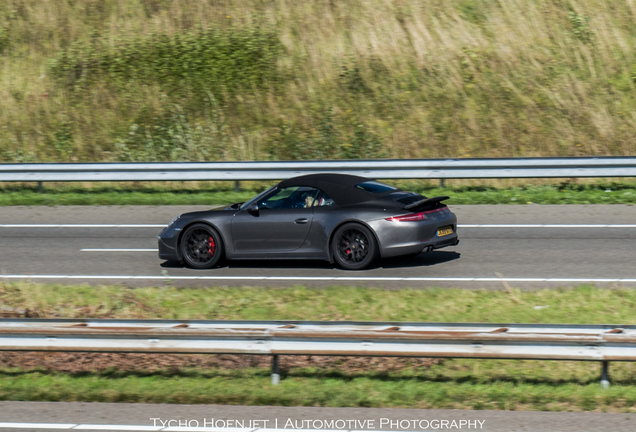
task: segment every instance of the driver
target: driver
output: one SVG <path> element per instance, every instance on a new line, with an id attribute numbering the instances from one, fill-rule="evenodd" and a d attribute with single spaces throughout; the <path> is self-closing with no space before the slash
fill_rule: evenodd
<path id="1" fill-rule="evenodd" d="M 304 208 L 308 208 L 312 207 L 315 200 L 314 197 L 310 196 L 307 192 L 305 195 L 304 193 Z"/>

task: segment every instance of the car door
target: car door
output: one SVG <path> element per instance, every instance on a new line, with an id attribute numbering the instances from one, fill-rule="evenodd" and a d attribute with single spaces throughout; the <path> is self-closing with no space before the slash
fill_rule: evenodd
<path id="1" fill-rule="evenodd" d="M 302 246 L 310 230 L 313 218 L 312 204 L 318 192 L 315 188 L 293 186 L 274 190 L 258 202 L 258 211 L 242 210 L 235 215 L 232 221 L 232 235 L 234 252 L 238 254 L 257 255 L 293 252 Z"/>

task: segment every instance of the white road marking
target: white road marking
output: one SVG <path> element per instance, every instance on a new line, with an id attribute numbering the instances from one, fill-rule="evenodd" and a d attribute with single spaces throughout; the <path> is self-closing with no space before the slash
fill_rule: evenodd
<path id="1" fill-rule="evenodd" d="M 80 251 L 89 252 L 158 252 L 158 249 L 154 248 L 155 249 L 126 249 L 122 248 L 116 249 L 117 248 L 113 248 L 109 249 L 80 249 Z"/>
<path id="2" fill-rule="evenodd" d="M 163 228 L 167 226 L 167 224 L 1 224 L 0 227 L 5 228 Z"/>
<path id="3" fill-rule="evenodd" d="M 246 281 L 255 280 L 284 281 L 385 281 L 425 282 L 491 282 L 495 281 L 516 282 L 550 282 L 567 283 L 571 282 L 580 283 L 636 283 L 636 278 L 522 278 L 506 277 L 502 278 L 492 277 L 355 277 L 335 276 L 331 277 L 295 276 L 189 276 L 167 275 L 2 275 L 0 278 L 9 279 L 49 279 L 53 280 L 68 279 L 113 280 L 211 280 L 242 280 Z"/>
<path id="4" fill-rule="evenodd" d="M 111 430 L 134 431 L 158 431 L 162 430 L 162 426 L 150 426 L 128 425 L 102 425 L 84 424 L 80 424 L 73 427 L 73 430 Z"/>
<path id="5" fill-rule="evenodd" d="M 458 224 L 458 228 L 636 228 L 636 224 Z"/>
<path id="6" fill-rule="evenodd" d="M 458 224 L 458 228 L 636 228 L 636 224 Z M 168 224 L 0 224 L 0 228 L 165 228 Z"/>
<path id="7" fill-rule="evenodd" d="M 43 423 L 20 423 L 0 422 L 0 428 L 5 428 L 28 429 L 70 429 L 76 426 L 76 424 L 65 424 Z"/>
<path id="8" fill-rule="evenodd" d="M 212 427 L 205 427 L 201 426 L 199 427 L 167 427 L 161 430 L 164 432 L 228 432 L 226 428 Z M 233 430 L 236 432 L 251 432 L 257 429 L 241 428 L 229 428 L 231 432 Z M 322 430 L 311 431 L 314 432 L 323 432 Z M 342 430 L 337 432 L 343 432 Z M 297 430 L 292 431 L 297 432 Z"/>
<path id="9" fill-rule="evenodd" d="M 187 432 L 191 431 L 196 432 L 252 432 L 258 430 L 260 432 L 265 431 L 265 429 L 251 428 L 237 428 L 229 427 L 231 428 L 213 427 L 204 426 L 196 427 L 172 427 L 168 426 L 161 430 L 164 432 Z M 325 432 L 321 430 L 321 431 L 315 430 L 314 432 Z M 297 432 L 296 428 L 293 432 Z M 336 431 L 339 432 L 345 432 L 343 431 Z"/>
<path id="10" fill-rule="evenodd" d="M 5 422 L 0 424 L 0 428 L 26 429 L 63 430 L 109 430 L 132 431 L 151 431 L 174 432 L 274 432 L 288 431 L 301 432 L 383 432 L 381 431 L 347 430 L 349 429 L 335 430 L 307 429 L 282 429 L 237 428 L 197 427 L 175 427 L 153 426 L 131 425 L 103 425 L 81 424 L 66 424 L 44 423 L 15 423 Z M 422 432 L 428 431 L 418 431 Z"/>
<path id="11" fill-rule="evenodd" d="M 259 432 L 281 432 L 281 431 L 285 432 L 286 430 L 290 432 L 292 431 L 295 432 L 343 432 L 343 429 L 306 429 L 296 428 L 292 429 L 290 428 L 286 429 L 281 427 L 282 428 L 261 428 L 256 430 Z M 359 431 L 362 432 L 369 432 L 367 431 Z M 352 430 L 347 432 L 353 432 Z"/>

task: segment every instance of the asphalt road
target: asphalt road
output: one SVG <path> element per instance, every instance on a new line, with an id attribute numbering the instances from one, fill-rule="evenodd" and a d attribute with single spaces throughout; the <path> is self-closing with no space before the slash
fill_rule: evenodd
<path id="1" fill-rule="evenodd" d="M 616 227 L 636 223 L 636 206 L 611 205 L 578 206 L 499 205 L 495 206 L 452 206 L 461 225 L 506 225 L 499 227 L 468 227 L 459 229 L 461 245 L 409 259 L 386 260 L 375 268 L 359 272 L 345 272 L 323 262 L 292 262 L 268 261 L 236 262 L 215 270 L 197 271 L 179 267 L 163 267 L 155 252 L 158 227 L 18 227 L 6 225 L 79 224 L 134 224 L 165 225 L 178 213 L 200 209 L 202 207 L 0 207 L 0 272 L 5 275 L 34 275 L 78 276 L 63 283 L 124 283 L 132 286 L 170 283 L 176 285 L 257 285 L 278 286 L 299 283 L 314 286 L 341 284 L 394 287 L 458 286 L 468 288 L 501 288 L 497 273 L 507 278 L 618 279 L 636 279 L 636 227 Z M 151 426 L 154 418 L 183 420 L 230 419 L 283 421 L 316 419 L 375 420 L 375 429 L 393 430 L 422 429 L 380 427 L 380 419 L 401 420 L 407 419 L 484 421 L 482 431 L 635 431 L 636 414 L 479 411 L 277 407 L 206 406 L 27 402 L 0 402 L 0 431 L 24 431 L 26 427 L 12 422 L 49 423 L 45 428 L 27 430 L 52 430 L 58 425 L 66 423 L 78 430 L 77 424 L 88 424 L 83 430 L 109 430 L 107 425 Z M 512 286 L 531 287 L 577 284 L 581 282 L 535 281 L 511 281 Z M 237 279 L 165 280 L 179 276 L 214 276 Z M 510 225 L 541 225 L 546 224 L 587 225 L 606 225 L 601 227 L 547 227 L 537 226 L 515 227 Z M 152 276 L 160 278 L 118 279 L 111 276 Z M 83 251 L 83 249 L 138 249 L 134 251 Z M 318 280 L 326 277 L 350 277 L 354 280 Z M 247 277 L 289 278 L 285 279 L 243 279 Z M 126 426 L 115 430 L 145 430 Z M 410 280 L 386 280 L 406 277 Z M 98 274 L 105 278 L 90 279 Z"/>
<path id="2" fill-rule="evenodd" d="M 195 426 L 194 419 L 201 426 L 222 420 L 253 420 L 252 426 L 271 428 L 266 432 L 275 432 L 276 419 L 281 430 L 290 418 L 294 427 L 306 427 L 308 420 L 343 420 L 357 426 L 367 431 L 444 430 L 478 430 L 486 432 L 571 432 L 578 431 L 613 432 L 630 432 L 636 429 L 636 414 L 532 412 L 449 410 L 350 408 L 288 407 L 263 406 L 259 407 L 205 405 L 127 404 L 97 403 L 8 402 L 0 402 L 0 422 L 18 422 L 83 425 L 74 430 L 109 430 L 104 426 L 98 429 L 97 425 L 113 425 L 150 426 L 171 420 L 174 427 L 180 419 Z M 474 426 L 469 429 L 465 422 L 462 428 L 440 428 L 435 421 L 455 421 L 458 426 L 460 420 L 471 421 Z M 25 431 L 23 429 L 0 424 L 0 431 Z M 250 429 L 225 429 L 226 432 L 249 432 Z M 51 431 L 53 427 L 44 428 L 31 430 Z M 130 427 L 111 430 L 136 430 Z M 425 429 L 426 423 L 419 420 L 429 421 L 429 427 Z M 223 429 L 210 429 L 215 432 L 223 432 Z M 404 420 L 411 420 L 410 424 Z"/>
<path id="3" fill-rule="evenodd" d="M 36 277 L 43 281 L 71 275 L 63 283 L 122 283 L 133 286 L 171 284 L 196 286 L 223 285 L 282 286 L 300 283 L 311 286 L 352 285 L 391 287 L 456 286 L 470 288 L 501 288 L 502 284 L 498 277 L 511 278 L 511 285 L 526 288 L 586 283 L 636 285 L 636 225 L 626 227 L 614 226 L 636 224 L 636 205 L 578 205 L 556 206 L 524 205 L 497 205 L 493 206 L 450 206 L 458 216 L 460 245 L 410 258 L 389 259 L 368 270 L 353 272 L 344 271 L 324 261 L 235 261 L 213 270 L 194 270 L 158 260 L 156 252 L 156 237 L 162 225 L 166 225 L 176 214 L 203 208 L 178 206 L 76 207 L 5 207 L 0 210 L 0 272 L 11 277 Z M 41 224 L 131 224 L 135 227 L 46 227 Z M 566 227 L 547 227 L 534 225 L 562 224 Z M 498 227 L 471 226 L 484 224 Z M 581 227 L 575 225 L 605 225 Z M 16 228 L 15 224 L 30 225 Z M 629 279 L 618 282 L 614 279 Z"/>

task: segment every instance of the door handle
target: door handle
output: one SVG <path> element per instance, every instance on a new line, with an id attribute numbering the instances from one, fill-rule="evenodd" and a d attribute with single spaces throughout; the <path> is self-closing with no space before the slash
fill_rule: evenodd
<path id="1" fill-rule="evenodd" d="M 308 222 L 309 220 L 306 218 L 298 218 L 300 219 L 296 219 L 295 222 L 297 224 L 304 224 Z"/>

